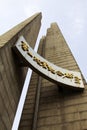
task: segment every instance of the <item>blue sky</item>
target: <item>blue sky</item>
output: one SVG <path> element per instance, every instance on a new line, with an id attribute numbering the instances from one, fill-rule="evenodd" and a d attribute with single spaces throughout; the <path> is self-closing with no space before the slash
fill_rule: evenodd
<path id="1" fill-rule="evenodd" d="M 39 40 L 41 36 L 46 34 L 46 30 L 50 25 L 53 22 L 57 22 L 57 23 L 63 34 L 65 39 L 70 47 L 71 51 L 72 51 L 77 62 L 86 80 L 87 80 L 87 62 L 86 58 L 87 52 L 87 44 L 86 46 L 87 38 L 87 0 L 54 0 L 52 1 L 48 0 L 44 1 L 38 0 L 0 0 L 0 35 L 4 33 L 11 28 L 21 22 L 27 18 L 28 18 L 37 12 L 42 12 L 42 26 L 40 31 L 39 38 Z"/>

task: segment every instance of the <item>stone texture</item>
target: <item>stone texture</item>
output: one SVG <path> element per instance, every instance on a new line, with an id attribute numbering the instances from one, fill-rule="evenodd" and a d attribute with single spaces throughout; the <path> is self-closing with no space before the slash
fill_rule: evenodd
<path id="1" fill-rule="evenodd" d="M 86 87 L 87 85 L 83 77 L 83 81 L 85 86 L 85 90 L 83 92 L 79 92 L 71 90 L 60 90 L 58 89 L 58 85 L 56 85 L 43 78 L 42 79 L 40 95 L 39 100 L 39 108 L 38 117 L 36 126 L 38 127 L 34 129 L 33 129 L 34 115 L 35 102 L 35 98 L 37 87 L 38 82 L 37 75 L 34 73 L 33 73 L 31 81 L 26 100 L 24 107 L 20 124 L 19 129 L 19 130 L 37 130 L 74 130 L 72 129 L 77 130 L 87 129 L 87 105 L 87 94 Z M 47 60 L 57 65 L 66 69 L 78 71 L 80 72 L 80 70 L 63 36 L 59 28 L 56 23 L 52 23 L 50 28 L 47 31 L 47 32 L 46 36 L 42 37 L 41 41 L 40 42 L 39 51 L 38 51 L 40 55 L 42 54 L 42 50 L 44 50 L 43 54 Z"/>
<path id="2" fill-rule="evenodd" d="M 15 31 L 12 31 L 6 35 L 6 34 L 2 36 L 2 41 L 0 38 L 1 43 L 0 54 L 0 130 L 4 129 L 8 130 L 11 129 L 12 124 L 15 113 L 22 88 L 26 72 L 26 68 L 20 68 L 16 59 L 17 58 L 12 51 L 11 48 L 20 35 L 23 35 L 26 40 L 30 43 L 31 47 L 34 47 L 41 23 L 41 14 L 37 14 L 32 17 L 27 22 L 23 22 L 22 25 L 17 25 L 19 26 L 15 28 Z M 56 85 L 43 78 L 42 78 L 40 95 L 39 100 L 39 106 L 38 117 L 36 126 L 37 126 L 36 130 L 86 130 L 87 128 L 87 85 L 83 77 L 83 81 L 85 86 L 85 90 L 83 92 L 79 92 L 71 90 L 62 89 L 62 90 L 58 89 L 60 85 Z M 44 50 L 43 52 L 46 59 L 51 62 L 57 65 L 66 69 L 78 71 L 80 72 L 80 70 L 62 34 L 59 28 L 56 23 L 52 23 L 50 28 L 48 29 L 47 30 L 47 34 L 41 39 L 38 53 L 42 56 L 42 50 Z M 29 88 L 24 106 L 20 123 L 19 128 L 19 130 L 32 130 L 33 129 L 34 119 L 34 115 L 36 100 L 36 96 L 37 88 L 39 80 L 39 75 L 37 75 L 34 71 L 33 73 Z M 14 33 L 11 32 L 16 32 Z"/>
<path id="3" fill-rule="evenodd" d="M 22 89 L 26 74 L 27 70 L 27 67 L 23 67 L 25 68 L 19 66 L 19 59 L 17 59 L 17 55 L 13 52 L 12 47 L 15 43 L 19 36 L 23 35 L 27 42 L 28 41 L 33 48 L 36 42 L 39 31 L 41 24 L 41 13 L 37 13 L 28 19 L 18 25 L 6 33 L 1 36 L 0 37 L 0 130 L 10 130 L 12 126 L 14 118 L 18 103 Z M 26 118 L 25 116 L 24 118 Z"/>
<path id="4" fill-rule="evenodd" d="M 87 113 L 86 105 L 87 101 L 86 90 L 86 86 L 87 86 L 84 80 L 83 78 L 83 80 L 85 85 L 85 89 L 84 92 L 79 92 L 79 93 L 75 91 L 65 90 L 58 91 L 58 86 L 44 79 L 43 78 L 42 82 L 40 98 L 39 111 L 38 115 L 37 130 L 74 130 L 72 129 L 77 130 L 87 129 L 86 121 Z M 66 42 L 63 37 L 59 28 L 56 23 L 53 23 L 49 29 L 47 31 L 45 46 L 45 58 L 55 64 L 61 67 L 72 70 L 79 71 L 80 73 L 80 70 L 69 48 Z M 82 124 L 84 120 L 84 127 Z"/>

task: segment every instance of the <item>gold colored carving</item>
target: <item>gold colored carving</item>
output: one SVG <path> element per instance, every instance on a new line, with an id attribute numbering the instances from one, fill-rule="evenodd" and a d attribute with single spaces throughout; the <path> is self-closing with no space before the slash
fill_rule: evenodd
<path id="1" fill-rule="evenodd" d="M 57 71 L 56 74 L 59 76 L 64 76 L 64 75 L 61 71 Z"/>
<path id="2" fill-rule="evenodd" d="M 36 61 L 38 60 L 38 58 L 34 56 L 33 60 Z"/>
<path id="3" fill-rule="evenodd" d="M 42 65 L 41 66 L 46 69 L 48 68 L 48 64 L 45 62 L 41 62 Z"/>
<path id="4" fill-rule="evenodd" d="M 33 60 L 37 62 L 38 65 L 42 66 L 42 64 L 40 60 L 36 57 L 34 56 Z"/>
<path id="5" fill-rule="evenodd" d="M 80 77 L 75 76 L 74 79 L 75 77 L 75 82 L 76 84 L 80 84 L 80 80 L 82 80 L 78 78 Z"/>
<path id="6" fill-rule="evenodd" d="M 28 50 L 27 54 L 31 57 L 33 57 L 33 56 Z"/>
<path id="7" fill-rule="evenodd" d="M 42 66 L 42 64 L 40 60 L 38 58 L 37 63 L 38 65 Z"/>
<path id="8" fill-rule="evenodd" d="M 21 46 L 24 51 L 28 51 L 28 47 L 29 48 L 27 44 L 23 41 L 20 42 L 22 43 Z"/>
<path id="9" fill-rule="evenodd" d="M 64 77 L 68 78 L 73 79 L 73 74 L 67 73 L 66 74 L 65 72 Z"/>
<path id="10" fill-rule="evenodd" d="M 71 73 L 64 73 L 58 70 L 59 71 L 55 71 L 51 66 L 49 66 L 47 62 L 43 61 L 42 61 L 38 58 L 34 56 L 34 58 L 33 55 L 32 56 L 31 52 L 29 52 L 28 48 L 29 50 L 29 46 L 23 41 L 20 42 L 22 43 L 21 46 L 24 51 L 27 51 L 27 54 L 32 58 L 33 58 L 33 60 L 39 65 L 45 69 L 46 69 L 51 72 L 51 73 L 56 74 L 61 77 L 63 78 L 74 79 L 76 84 L 80 84 L 80 83 L 81 78 L 80 80 L 78 76 L 75 76 Z"/>
<path id="11" fill-rule="evenodd" d="M 55 70 L 50 66 L 48 66 L 48 71 L 50 71 L 54 74 L 55 74 Z"/>

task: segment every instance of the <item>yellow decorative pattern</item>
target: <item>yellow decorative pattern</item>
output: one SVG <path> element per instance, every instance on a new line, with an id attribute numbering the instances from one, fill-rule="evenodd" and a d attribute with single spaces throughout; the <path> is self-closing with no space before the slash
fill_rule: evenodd
<path id="1" fill-rule="evenodd" d="M 29 48 L 27 44 L 25 42 L 21 41 L 22 45 L 21 43 L 21 46 L 24 51 L 28 51 L 28 47 Z"/>
<path id="2" fill-rule="evenodd" d="M 47 62 L 43 61 L 42 61 L 38 58 L 37 57 L 32 55 L 32 54 L 29 50 L 29 46 L 26 44 L 28 43 L 26 43 L 22 41 L 21 40 L 22 45 L 21 43 L 21 49 L 22 47 L 23 51 L 27 51 L 27 53 L 32 59 L 33 57 L 33 59 L 37 64 L 45 69 L 46 69 L 52 73 L 53 74 L 57 74 L 58 76 L 63 78 L 74 79 L 74 81 L 76 84 L 80 84 L 80 80 L 82 80 L 77 76 L 75 76 L 71 73 L 64 73 L 59 70 L 55 71 L 51 66 L 49 66 Z M 71 81 L 72 81 L 72 80 L 71 79 Z"/>

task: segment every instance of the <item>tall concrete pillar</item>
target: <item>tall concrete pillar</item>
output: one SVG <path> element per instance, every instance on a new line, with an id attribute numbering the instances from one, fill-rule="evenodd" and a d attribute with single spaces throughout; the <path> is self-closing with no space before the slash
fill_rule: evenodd
<path id="1" fill-rule="evenodd" d="M 18 39 L 21 35 L 25 38 L 27 42 L 29 42 L 32 47 L 33 48 L 36 42 L 39 31 L 41 24 L 41 13 L 37 13 L 29 18 L 23 22 L 19 24 L 1 36 L 0 37 L 0 130 L 11 130 L 11 129 L 13 122 L 17 107 L 21 93 L 23 86 L 27 70 L 27 67 L 20 67 L 17 55 L 12 51 L 12 48 Z"/>
<path id="2" fill-rule="evenodd" d="M 85 86 L 85 90 L 82 92 L 75 91 L 66 89 L 59 90 L 59 85 L 57 85 L 41 77 L 35 73 L 33 72 L 32 78 L 30 84 L 30 88 L 29 88 L 26 100 L 23 111 L 22 116 L 19 127 L 19 130 L 74 130 L 87 129 L 87 119 L 86 114 L 87 116 L 87 98 L 86 89 L 87 85 L 83 77 L 83 81 Z M 40 44 L 38 53 L 44 57 L 49 61 L 53 63 L 58 66 L 63 67 L 63 68 L 75 71 L 79 71 L 80 73 L 80 70 L 65 40 L 57 24 L 56 23 L 52 23 L 50 28 L 47 29 L 47 34 L 40 40 Z"/>
<path id="3" fill-rule="evenodd" d="M 58 89 L 59 86 L 52 83 L 44 79 L 42 79 L 42 82 L 40 94 L 40 98 L 39 105 L 37 123 L 37 130 L 73 130 L 87 129 L 87 125 L 86 124 L 87 120 L 86 116 L 87 112 L 87 108 L 86 110 L 87 105 L 86 100 L 87 102 L 86 89 L 87 85 L 84 79 L 83 80 L 85 85 L 85 89 L 83 92 L 79 92 L 67 90 L 66 89 L 62 90 Z M 44 48 L 45 54 L 45 58 L 51 62 L 59 66 L 69 70 L 78 71 L 80 72 L 78 65 L 75 60 L 68 45 L 65 40 L 57 24 L 56 23 L 52 23 L 50 28 L 47 31 L 45 42 L 44 47 L 45 45 L 45 50 Z"/>

